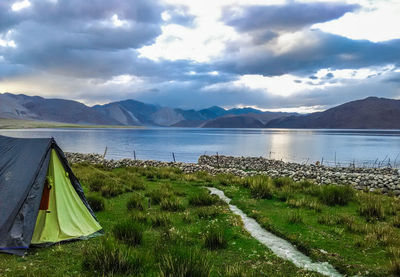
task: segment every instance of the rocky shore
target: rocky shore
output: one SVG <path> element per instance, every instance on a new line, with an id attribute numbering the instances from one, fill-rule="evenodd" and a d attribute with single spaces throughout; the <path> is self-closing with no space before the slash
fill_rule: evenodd
<path id="1" fill-rule="evenodd" d="M 400 195 L 400 177 L 398 169 L 388 168 L 368 168 L 346 167 L 330 167 L 321 165 L 292 163 L 268 159 L 261 157 L 248 157 L 214 156 L 203 155 L 199 157 L 198 163 L 165 162 L 150 160 L 134 160 L 130 159 L 112 160 L 104 159 L 101 155 L 97 154 L 65 153 L 70 163 L 87 162 L 94 164 L 100 164 L 110 168 L 132 166 L 145 167 L 149 166 L 156 167 L 164 167 L 169 166 L 178 167 L 186 173 L 192 173 L 198 171 L 205 171 L 213 175 L 224 173 L 230 173 L 241 177 L 262 174 L 274 177 L 289 177 L 296 181 L 306 179 L 311 180 L 318 184 L 351 184 L 355 189 L 373 191 L 378 189 L 384 193 L 390 192 L 396 195 Z"/>

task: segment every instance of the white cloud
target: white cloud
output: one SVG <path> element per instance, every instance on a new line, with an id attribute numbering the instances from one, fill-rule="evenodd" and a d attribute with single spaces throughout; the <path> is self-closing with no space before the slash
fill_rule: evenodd
<path id="1" fill-rule="evenodd" d="M 162 28 L 162 33 L 153 45 L 144 47 L 139 50 L 142 57 L 146 57 L 155 60 L 165 59 L 174 60 L 187 59 L 199 62 L 208 62 L 223 52 L 227 41 L 238 39 L 240 36 L 232 27 L 224 25 L 220 20 L 222 9 L 224 6 L 237 5 L 265 4 L 265 1 L 259 0 L 210 0 L 196 1 L 176 0 L 165 0 L 165 4 L 180 5 L 187 6 L 190 13 L 195 16 L 195 26 L 192 28 L 171 24 L 167 25 Z M 284 0 L 270 0 L 267 4 L 281 4 L 285 2 Z M 167 21 L 171 16 L 165 11 L 162 15 L 163 20 Z"/>
<path id="2" fill-rule="evenodd" d="M 114 76 L 112 79 L 105 82 L 104 85 L 129 85 L 141 83 L 144 81 L 142 79 L 136 76 L 127 74 L 122 75 Z"/>
<path id="3" fill-rule="evenodd" d="M 326 110 L 326 106 L 317 105 L 315 106 L 302 106 L 289 108 L 285 108 L 267 109 L 263 111 L 277 112 L 281 112 L 298 113 L 304 114 L 309 113 L 317 112 Z"/>
<path id="4" fill-rule="evenodd" d="M 364 39 L 376 42 L 400 38 L 399 25 L 400 27 L 400 1 L 394 0 L 375 0 L 373 1 L 352 1 L 355 3 L 362 3 L 363 7 L 360 11 L 352 13 L 348 13 L 339 19 L 324 23 L 316 24 L 312 27 L 323 30 L 322 31 L 340 35 L 353 39 Z"/>
<path id="5" fill-rule="evenodd" d="M 12 4 L 11 9 L 15 12 L 17 12 L 23 9 L 27 8 L 32 5 L 31 4 L 29 0 L 25 0 L 17 2 L 16 2 Z"/>
<path id="6" fill-rule="evenodd" d="M 112 24 L 116 27 L 122 27 L 127 26 L 129 25 L 128 21 L 119 19 L 118 15 L 116 14 L 114 14 L 111 18 L 111 20 Z"/>
<path id="7" fill-rule="evenodd" d="M 155 60 L 165 59 L 172 60 L 178 60 L 182 59 L 193 60 L 199 62 L 205 62 L 210 61 L 212 57 L 215 57 L 225 49 L 225 42 L 235 36 L 233 29 L 220 23 L 210 26 L 210 25 L 197 22 L 195 29 L 185 27 L 180 25 L 172 24 L 162 27 L 162 33 L 153 45 L 142 47 L 144 48 L 139 49 L 141 56 Z"/>

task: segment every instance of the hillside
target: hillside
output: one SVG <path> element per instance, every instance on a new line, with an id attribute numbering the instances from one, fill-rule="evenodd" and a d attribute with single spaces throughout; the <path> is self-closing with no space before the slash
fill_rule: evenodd
<path id="1" fill-rule="evenodd" d="M 235 108 L 227 110 L 217 106 L 213 106 L 209 108 L 203 109 L 197 111 L 193 109 L 185 110 L 185 109 L 165 107 L 147 104 L 134 100 L 124 100 L 126 101 L 115 102 L 103 105 L 97 105 L 92 108 L 108 116 L 124 125 L 129 124 L 138 125 L 161 126 L 184 127 L 200 127 L 203 123 L 207 123 L 207 121 L 216 119 L 222 117 L 236 115 L 246 115 L 250 114 L 260 116 L 264 114 L 262 111 L 251 108 Z"/>
<path id="2" fill-rule="evenodd" d="M 365 99 L 349 102 L 327 110 L 323 112 L 319 112 L 301 116 L 292 116 L 273 120 L 266 124 L 265 127 L 270 128 L 321 128 L 354 129 L 400 129 L 400 100 L 373 97 L 369 97 Z"/>
<path id="3" fill-rule="evenodd" d="M 76 124 L 110 125 L 120 125 L 122 124 L 110 117 L 106 116 L 99 112 L 79 102 L 70 100 L 58 99 L 48 99 L 36 96 L 16 95 L 7 93 L 3 94 L 0 94 L 0 118 L 46 121 L 67 123 Z"/>

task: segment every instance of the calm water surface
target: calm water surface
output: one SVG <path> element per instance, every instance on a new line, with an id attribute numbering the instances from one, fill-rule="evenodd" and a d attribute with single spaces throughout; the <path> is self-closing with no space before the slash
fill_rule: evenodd
<path id="1" fill-rule="evenodd" d="M 310 163 L 323 160 L 324 164 L 333 165 L 337 164 L 346 165 L 354 161 L 359 165 L 371 166 L 381 164 L 400 164 L 400 130 L 316 130 L 282 129 L 223 129 L 149 128 L 145 129 L 34 129 L 12 130 L 0 130 L 0 135 L 19 137 L 54 137 L 63 150 L 69 152 L 98 153 L 103 154 L 107 146 L 107 159 L 133 158 L 135 152 L 138 159 L 152 159 L 168 161 L 172 161 L 172 152 L 174 152 L 177 161 L 196 162 L 199 156 L 203 154 L 220 154 L 238 156 L 261 156 L 290 161 Z"/>

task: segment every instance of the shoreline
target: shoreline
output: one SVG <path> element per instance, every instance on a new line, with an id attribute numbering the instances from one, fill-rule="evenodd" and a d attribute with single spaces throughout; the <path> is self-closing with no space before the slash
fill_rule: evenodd
<path id="1" fill-rule="evenodd" d="M 82 129 L 86 128 L 95 129 L 97 128 L 102 129 L 108 128 L 113 129 L 130 129 L 147 128 L 144 126 L 137 126 L 103 125 L 95 125 L 91 124 L 87 125 L 83 124 L 64 123 L 60 122 L 40 121 L 31 120 L 11 119 L 0 118 L 0 130 L 11 130 L 16 129 L 14 130 L 23 129 L 38 129 L 53 128 L 57 129 L 62 128 L 67 128 Z"/>
<path id="2" fill-rule="evenodd" d="M 103 165 L 109 168 L 126 167 L 176 167 L 180 169 L 185 173 L 193 173 L 199 171 L 205 171 L 212 175 L 223 174 L 232 174 L 241 177 L 259 175 L 265 175 L 273 178 L 288 177 L 295 181 L 310 180 L 319 185 L 335 184 L 344 185 L 350 185 L 357 190 L 376 191 L 380 191 L 385 194 L 391 193 L 399 197 L 400 193 L 400 175 L 398 170 L 389 167 L 379 168 L 337 167 L 331 167 L 311 164 L 307 165 L 263 158 L 264 157 L 252 157 L 212 156 L 204 155 L 200 156 L 197 163 L 169 162 L 150 160 L 135 160 L 126 158 L 118 160 L 110 160 L 104 159 L 102 155 L 98 154 L 65 153 L 68 160 L 71 163 L 87 162 L 93 164 Z"/>

